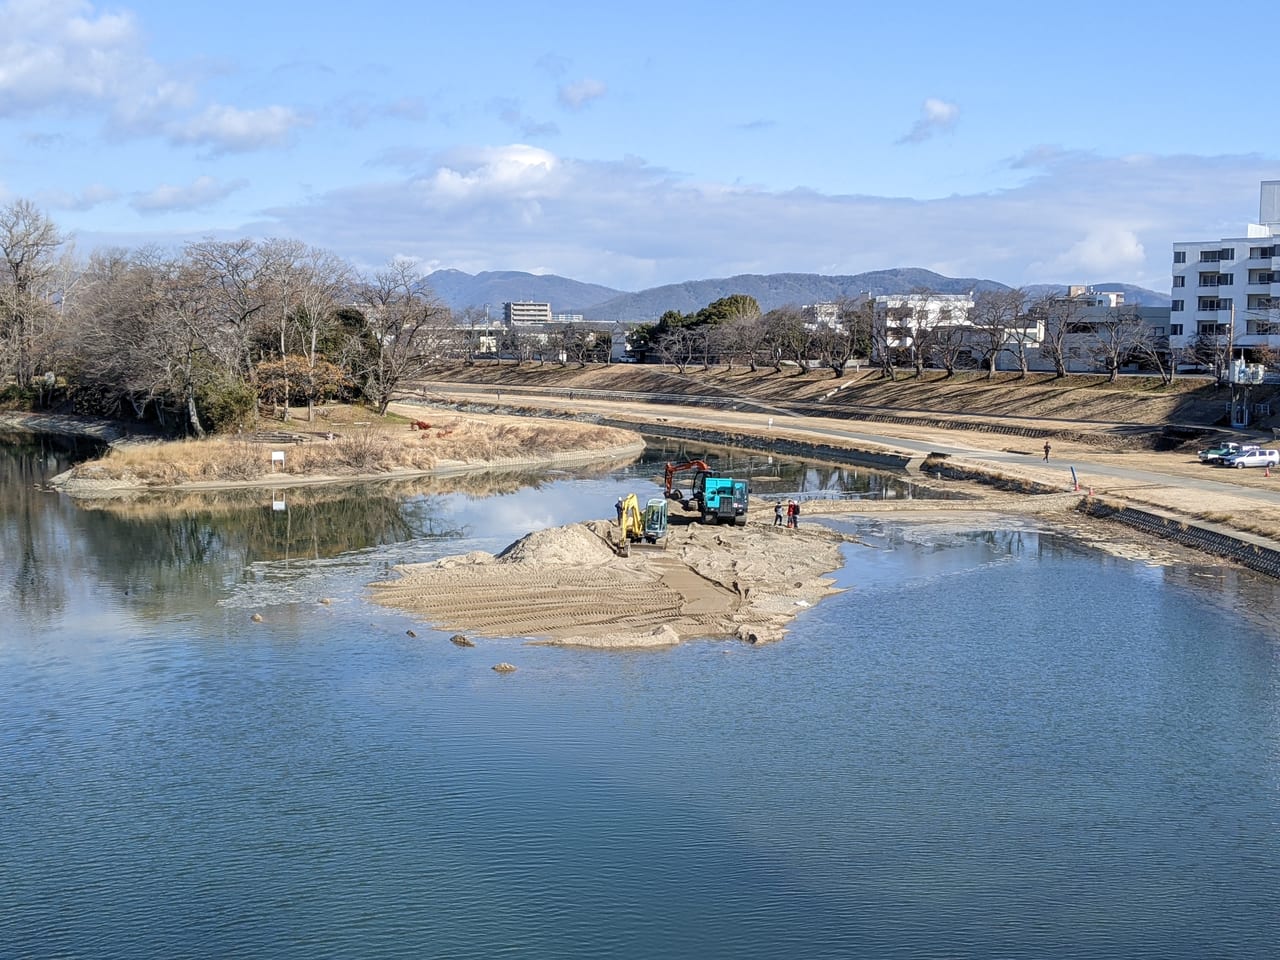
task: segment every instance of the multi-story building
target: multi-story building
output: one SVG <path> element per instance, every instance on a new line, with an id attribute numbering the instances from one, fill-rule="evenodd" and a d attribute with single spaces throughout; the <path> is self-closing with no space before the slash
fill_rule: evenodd
<path id="1" fill-rule="evenodd" d="M 801 317 L 807 327 L 812 328 L 823 325 L 839 328 L 841 319 L 841 305 L 832 301 L 801 305 Z"/>
<path id="2" fill-rule="evenodd" d="M 550 323 L 552 319 L 551 303 L 520 301 L 518 302 L 507 302 L 503 303 L 504 313 L 504 321 L 506 325 L 525 323 Z"/>
<path id="3" fill-rule="evenodd" d="M 1250 358 L 1261 349 L 1280 349 L 1280 179 L 1261 182 L 1259 222 L 1248 224 L 1244 236 L 1204 241 L 1174 243 L 1171 299 L 1170 346 L 1183 349 L 1195 342 L 1216 344 Z"/>
<path id="4" fill-rule="evenodd" d="M 930 294 L 881 295 L 874 298 L 874 323 L 876 330 L 872 360 L 880 361 L 880 349 L 886 349 L 892 354 L 913 355 L 923 331 L 932 331 L 940 327 L 968 328 L 974 303 L 972 295 Z"/>

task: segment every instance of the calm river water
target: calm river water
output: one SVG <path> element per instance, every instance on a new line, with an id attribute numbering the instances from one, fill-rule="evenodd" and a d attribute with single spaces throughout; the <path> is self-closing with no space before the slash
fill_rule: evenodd
<path id="1" fill-rule="evenodd" d="M 363 586 L 399 563 L 503 545 L 532 528 L 608 514 L 618 493 L 646 490 L 653 462 L 610 473 L 493 480 L 482 492 L 371 489 L 278 494 L 192 500 L 173 511 L 83 509 L 33 486 L 68 462 L 65 449 L 12 442 L 0 449 L 0 957 L 1024 958 L 1273 958 L 1280 939 L 1280 654 L 1276 583 L 1215 566 L 1156 568 L 1108 557 L 1058 536 L 1018 527 L 940 534 L 890 522 L 848 522 L 868 543 L 849 547 L 841 582 L 852 589 L 803 613 L 784 642 L 764 647 L 700 641 L 670 651 L 622 654 L 537 648 L 502 639 L 462 651 L 429 627 L 367 603 Z M 753 462 L 779 493 L 851 490 L 878 496 L 910 495 L 881 476 Z M 500 659 L 521 668 L 507 677 L 489 670 Z"/>

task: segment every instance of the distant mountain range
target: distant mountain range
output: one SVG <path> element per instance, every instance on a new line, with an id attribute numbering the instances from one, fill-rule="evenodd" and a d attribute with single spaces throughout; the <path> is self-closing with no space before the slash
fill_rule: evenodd
<path id="1" fill-rule="evenodd" d="M 434 293 L 454 310 L 488 307 L 493 317 L 500 317 L 502 304 L 509 301 L 550 302 L 553 312 L 582 314 L 586 319 L 652 321 L 672 309 L 689 314 L 729 294 L 750 294 L 766 312 L 780 306 L 830 301 L 866 293 L 873 295 L 908 293 L 922 288 L 945 294 L 1010 289 L 1005 283 L 977 278 L 951 278 L 920 268 L 898 268 L 846 276 L 788 273 L 761 275 L 750 274 L 664 285 L 637 292 L 627 292 L 553 275 L 537 275 L 513 271 L 484 272 L 474 275 L 456 270 L 435 271 L 426 278 Z M 1090 284 L 1097 291 L 1124 291 L 1126 304 L 1169 306 L 1169 295 L 1119 281 Z M 1039 284 L 1025 288 L 1033 296 L 1067 290 L 1066 285 Z"/>

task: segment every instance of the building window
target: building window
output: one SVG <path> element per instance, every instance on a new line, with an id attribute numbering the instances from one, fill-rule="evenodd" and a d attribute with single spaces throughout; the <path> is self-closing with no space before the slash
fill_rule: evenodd
<path id="1" fill-rule="evenodd" d="M 1217 286 L 1229 286 L 1233 284 L 1233 274 L 1219 274 L 1217 280 Z"/>
<path id="2" fill-rule="evenodd" d="M 1173 255 L 1173 262 L 1176 264 L 1186 263 L 1186 251 L 1175 251 Z"/>
<path id="3" fill-rule="evenodd" d="M 1219 274 L 1215 272 L 1200 272 L 1198 285 L 1201 287 L 1214 287 L 1218 286 L 1218 282 Z"/>
<path id="4" fill-rule="evenodd" d="M 1217 262 L 1219 259 L 1219 255 L 1220 251 L 1216 250 L 1210 251 L 1200 251 L 1200 262 Z"/>
<path id="5" fill-rule="evenodd" d="M 1181 288 L 1185 286 L 1185 276 L 1182 276 L 1174 276 L 1173 279 L 1172 286 L 1175 288 Z"/>
<path id="6" fill-rule="evenodd" d="M 1228 298 L 1199 297 L 1197 309 L 1200 311 L 1209 311 L 1207 312 L 1229 310 L 1232 306 L 1232 300 Z"/>
<path id="7" fill-rule="evenodd" d="M 1181 336 L 1183 333 L 1183 324 L 1170 324 L 1170 336 Z"/>
<path id="8" fill-rule="evenodd" d="M 1235 252 L 1234 248 L 1224 248 L 1219 251 L 1219 260 L 1226 261 L 1230 261 L 1235 259 Z"/>
<path id="9" fill-rule="evenodd" d="M 1184 310 L 1184 300 L 1171 300 L 1171 312 L 1180 312 Z"/>

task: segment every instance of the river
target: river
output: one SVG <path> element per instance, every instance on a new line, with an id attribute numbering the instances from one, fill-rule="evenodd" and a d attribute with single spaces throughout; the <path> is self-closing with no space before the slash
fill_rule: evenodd
<path id="1" fill-rule="evenodd" d="M 0 957 L 333 957 L 712 958 L 1271 957 L 1280 938 L 1280 656 L 1275 582 L 1213 564 L 1158 567 L 1114 558 L 1015 520 L 980 531 L 929 530 L 888 519 L 843 522 L 867 543 L 848 546 L 842 593 L 803 613 L 783 643 L 759 647 L 707 640 L 660 652 L 608 653 L 525 646 L 512 638 L 459 650 L 439 631 L 367 602 L 364 586 L 402 564 L 475 549 L 495 550 L 528 530 L 608 514 L 617 494 L 643 488 L 669 450 L 623 470 L 489 479 L 479 490 L 433 487 L 275 492 L 106 510 L 85 508 L 36 487 L 78 454 L 57 442 L 0 443 Z M 885 476 L 741 457 L 780 492 L 915 496 Z M 520 667 L 505 677 L 489 668 L 503 659 Z"/>

